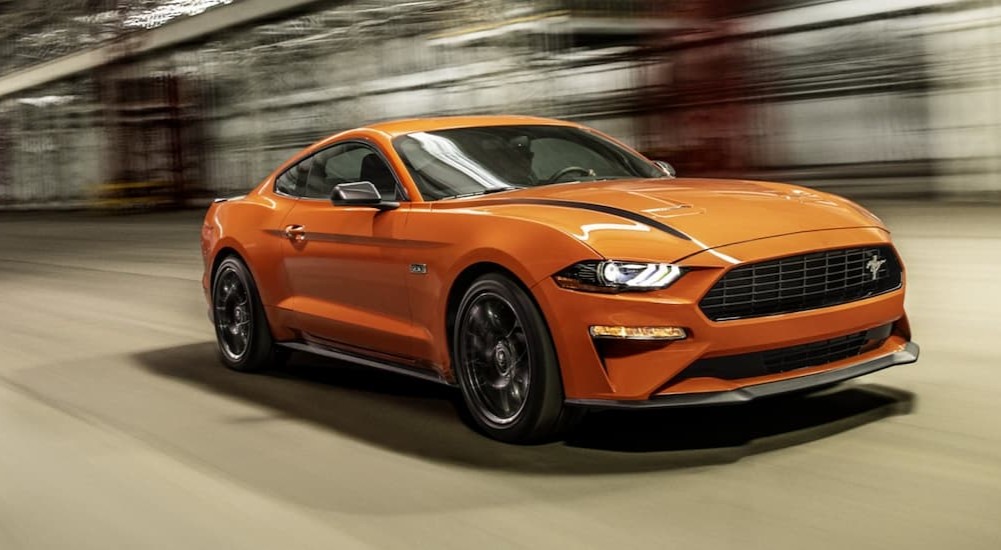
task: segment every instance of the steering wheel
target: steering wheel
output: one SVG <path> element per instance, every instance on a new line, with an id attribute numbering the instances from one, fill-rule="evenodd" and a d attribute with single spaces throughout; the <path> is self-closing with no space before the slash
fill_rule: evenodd
<path id="1" fill-rule="evenodd" d="M 578 166 L 568 166 L 558 171 L 547 180 L 549 182 L 556 182 L 565 176 L 572 173 L 577 172 L 584 176 L 591 175 L 592 171 L 589 169 Z"/>

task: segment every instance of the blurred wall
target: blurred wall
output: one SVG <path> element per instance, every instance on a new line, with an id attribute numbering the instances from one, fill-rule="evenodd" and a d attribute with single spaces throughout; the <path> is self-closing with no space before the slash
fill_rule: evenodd
<path id="1" fill-rule="evenodd" d="M 0 203 L 10 207 L 103 204 L 177 205 L 201 197 L 245 191 L 296 150 L 325 135 L 367 122 L 412 116 L 508 112 L 569 118 L 594 125 L 678 166 L 682 174 L 776 179 L 832 189 L 851 195 L 1001 197 L 1001 102 L 1001 59 L 992 54 L 1001 35 L 1001 3 L 988 1 L 890 0 L 884 2 L 789 0 L 722 1 L 616 0 L 429 0 L 401 3 L 388 0 L 314 1 L 288 15 L 203 34 L 184 45 L 121 58 L 103 67 L 0 97 Z M 179 19 L 137 30 L 121 21 L 147 12 L 125 11 L 98 6 L 86 17 L 46 23 L 46 30 L 30 34 L 32 44 L 66 41 L 78 24 L 83 49 L 104 43 L 141 44 L 148 33 L 169 33 Z M 0 75 L 0 84 L 30 64 L 21 56 Z M 247 0 L 190 16 L 204 21 Z M 157 90 L 167 80 L 179 87 L 174 96 Z M 74 48 L 46 49 L 53 60 Z"/>

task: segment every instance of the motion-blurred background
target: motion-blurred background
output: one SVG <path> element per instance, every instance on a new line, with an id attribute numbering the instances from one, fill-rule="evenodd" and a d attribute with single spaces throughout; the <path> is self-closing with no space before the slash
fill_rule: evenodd
<path id="1" fill-rule="evenodd" d="M 76 207 L 86 205 L 126 209 L 178 206 L 248 189 L 293 152 L 323 136 L 367 122 L 401 117 L 480 113 L 511 113 L 563 117 L 590 124 L 629 142 L 648 155 L 674 163 L 682 176 L 722 175 L 796 182 L 855 196 L 913 196 L 980 200 L 1001 198 L 1001 82 L 1001 2 L 992 0 L 151 0 L 0 0 L 0 208 Z"/>
<path id="2" fill-rule="evenodd" d="M 1001 322 L 1001 0 L 0 0 L 0 550 L 420 548 L 609 548 L 913 550 L 1001 549 Z M 449 390 L 416 380 L 296 355 L 286 368 L 258 376 L 241 376 L 220 366 L 201 286 L 200 224 L 207 198 L 244 193 L 299 148 L 336 131 L 385 118 L 473 113 L 515 113 L 562 117 L 593 125 L 676 167 L 682 176 L 721 175 L 802 183 L 859 198 L 886 222 L 907 268 L 907 310 L 922 359 L 823 392 L 744 407 L 591 415 L 567 441 L 536 447 L 503 446 L 467 428 Z"/>

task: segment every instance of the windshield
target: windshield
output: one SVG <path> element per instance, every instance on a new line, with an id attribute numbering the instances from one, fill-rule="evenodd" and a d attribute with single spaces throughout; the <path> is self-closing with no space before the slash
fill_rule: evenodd
<path id="1" fill-rule="evenodd" d="M 590 132 L 573 127 L 541 126 L 501 126 L 465 128 L 413 133 L 396 138 L 394 145 L 425 200 L 436 200 L 482 194 L 557 183 L 632 178 L 658 178 L 666 175 L 644 158 Z"/>

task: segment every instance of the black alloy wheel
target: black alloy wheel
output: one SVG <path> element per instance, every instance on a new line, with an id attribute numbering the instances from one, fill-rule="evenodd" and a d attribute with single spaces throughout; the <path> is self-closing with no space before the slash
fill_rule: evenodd
<path id="1" fill-rule="evenodd" d="M 578 415 L 576 410 L 565 408 L 561 376 L 557 358 L 546 323 L 534 302 L 516 282 L 501 274 L 488 274 L 476 280 L 466 292 L 458 310 L 453 341 L 453 363 L 468 410 L 478 428 L 495 439 L 513 443 L 537 443 L 551 440 L 559 436 Z"/>
<path id="2" fill-rule="evenodd" d="M 220 359 L 227 368 L 243 372 L 255 372 L 279 365 L 287 354 L 275 348 L 254 281 L 244 263 L 235 256 L 230 256 L 218 264 L 213 277 L 212 296 L 212 310 Z"/>

